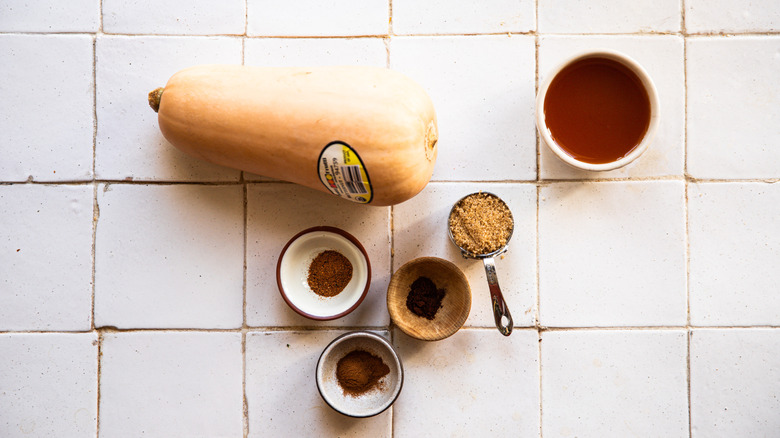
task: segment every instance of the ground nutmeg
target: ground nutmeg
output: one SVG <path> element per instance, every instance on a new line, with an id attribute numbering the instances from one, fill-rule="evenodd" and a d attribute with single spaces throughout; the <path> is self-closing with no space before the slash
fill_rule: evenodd
<path id="1" fill-rule="evenodd" d="M 431 320 L 433 320 L 438 310 L 441 306 L 446 290 L 437 288 L 435 284 L 430 278 L 420 276 L 411 284 L 409 293 L 406 300 L 406 305 L 409 310 L 416 315 Z"/>
<path id="2" fill-rule="evenodd" d="M 352 264 L 344 255 L 334 250 L 326 250 L 318 254 L 312 261 L 309 268 L 307 280 L 309 287 L 318 295 L 325 297 L 332 297 L 338 295 L 345 288 L 352 278 L 353 270 Z"/>
<path id="3" fill-rule="evenodd" d="M 346 395 L 357 396 L 365 393 L 378 386 L 381 379 L 390 372 L 390 368 L 383 362 L 381 358 L 364 350 L 356 349 L 347 354 L 338 361 L 336 372 L 337 381 Z"/>

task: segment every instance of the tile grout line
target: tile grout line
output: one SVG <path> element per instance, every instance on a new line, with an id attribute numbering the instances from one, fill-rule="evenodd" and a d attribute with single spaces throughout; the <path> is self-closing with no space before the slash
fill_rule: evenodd
<path id="1" fill-rule="evenodd" d="M 244 438 L 249 437 L 249 413 L 246 382 L 247 357 L 246 352 L 247 331 L 248 327 L 247 322 L 247 271 L 248 249 L 248 186 L 245 176 L 245 172 L 241 171 L 239 175 L 239 181 L 242 187 L 243 219 L 243 261 L 242 284 L 242 326 L 241 330 L 242 380 L 241 386 L 242 390 L 242 432 Z M 248 26 L 248 0 L 244 0 L 244 5 L 245 13 L 244 32 L 241 38 L 241 66 L 246 65 L 246 46 Z"/>
<path id="2" fill-rule="evenodd" d="M 124 33 L 102 32 L 100 34 L 112 36 L 137 38 L 156 37 L 189 38 L 232 38 L 245 36 L 251 39 L 349 39 L 382 38 L 388 36 L 384 34 L 330 35 L 248 35 L 246 29 L 243 33 L 221 34 L 198 34 L 174 33 L 168 34 L 162 33 L 158 34 L 152 33 Z M 610 37 L 624 37 L 628 36 L 641 37 L 685 36 L 715 38 L 748 37 L 780 37 L 780 31 L 713 31 L 688 33 L 676 32 L 649 32 L 597 33 L 544 33 L 545 36 L 564 37 L 589 37 L 593 36 Z M 419 37 L 439 37 L 443 38 L 456 37 L 507 36 L 508 33 L 512 35 L 539 35 L 539 31 L 502 31 L 500 32 L 466 33 L 432 33 L 392 34 L 394 36 L 414 38 Z M 94 33 L 81 31 L 71 32 L 12 32 L 0 32 L 0 36 L 5 35 L 55 35 L 59 36 L 80 35 L 94 35 Z"/>
<path id="3" fill-rule="evenodd" d="M 209 333 L 300 332 L 353 331 L 359 330 L 372 331 L 392 330 L 394 326 L 387 325 L 379 326 L 334 326 L 249 326 L 245 328 L 179 328 L 157 327 L 140 328 L 136 327 L 119 329 L 111 326 L 104 326 L 91 330 L 73 331 L 51 330 L 2 330 L 0 334 L 9 335 L 34 335 L 55 334 L 68 335 L 98 333 L 131 333 L 156 332 L 185 333 L 189 332 L 200 333 Z M 547 327 L 530 325 L 532 326 L 514 326 L 515 330 L 546 332 L 562 332 L 575 331 L 579 332 L 596 331 L 711 331 L 736 330 L 748 331 L 761 330 L 775 330 L 780 331 L 780 325 L 721 326 L 607 326 Z M 494 331 L 496 326 L 463 326 L 463 330 L 486 331 Z"/>
<path id="4" fill-rule="evenodd" d="M 687 44 L 688 36 L 686 22 L 686 0 L 681 0 L 681 12 L 680 27 L 683 39 L 683 78 L 684 92 L 683 137 L 683 173 L 685 177 L 684 184 L 684 228 L 685 262 L 686 320 L 686 387 L 688 415 L 688 434 L 689 438 L 693 436 L 692 432 L 691 403 L 691 341 L 692 335 L 690 309 L 690 234 L 689 211 L 690 207 L 689 200 L 689 185 L 691 178 L 688 169 L 688 101 Z"/>
<path id="5" fill-rule="evenodd" d="M 93 196 L 93 219 L 92 252 L 92 315 L 91 328 L 95 331 L 96 267 L 96 244 L 97 228 L 100 212 L 98 201 L 98 182 L 96 170 L 98 121 L 97 110 L 97 44 L 98 36 L 103 34 L 103 0 L 98 0 L 98 28 L 93 37 L 93 121 L 94 125 L 93 134 L 93 151 L 92 174 Z M 97 336 L 96 399 L 95 422 L 95 434 L 96 438 L 100 436 L 100 414 L 102 371 L 102 362 L 103 334 L 98 329 L 96 332 Z"/>
<path id="6" fill-rule="evenodd" d="M 717 184 L 750 183 L 774 184 L 780 182 L 780 178 L 739 178 L 733 179 L 699 178 L 683 175 L 664 175 L 662 176 L 632 177 L 598 178 L 513 180 L 431 180 L 430 183 L 437 184 L 458 184 L 471 183 L 494 184 L 531 184 L 543 186 L 554 184 L 581 183 L 615 183 L 638 182 L 685 181 L 695 183 Z M 35 185 L 90 185 L 94 183 L 103 184 L 146 185 L 184 185 L 213 186 L 279 184 L 294 185 L 294 183 L 280 180 L 246 180 L 242 182 L 239 177 L 235 180 L 198 181 L 174 180 L 126 180 L 104 179 L 49 181 L 32 180 L 18 181 L 0 181 L 0 186 L 22 185 L 26 184 Z"/>
<path id="7" fill-rule="evenodd" d="M 543 429 L 542 425 L 543 415 L 542 378 L 542 332 L 540 324 L 540 259 L 539 255 L 540 249 L 540 239 L 539 235 L 541 190 L 541 175 L 542 171 L 541 166 L 541 138 L 537 129 L 534 126 L 536 153 L 536 205 L 535 218 L 536 220 L 535 229 L 536 283 L 536 303 L 535 320 L 534 322 L 537 334 L 537 362 L 539 403 L 538 420 L 538 437 L 543 438 Z M 540 39 L 538 29 L 539 0 L 535 0 L 534 30 L 534 51 L 535 61 L 534 84 L 534 97 L 538 94 L 539 82 L 539 55 Z"/>
<path id="8" fill-rule="evenodd" d="M 243 229 L 244 233 L 243 240 L 243 269 L 242 290 L 243 294 L 242 305 L 241 352 L 242 350 L 242 426 L 244 438 L 248 437 L 249 431 L 248 404 L 246 385 L 246 366 L 247 362 L 246 353 L 247 314 L 247 276 L 248 232 L 248 187 L 243 177 L 245 172 L 241 172 L 242 188 L 243 214 Z"/>
<path id="9" fill-rule="evenodd" d="M 395 215 L 394 206 L 390 206 L 389 211 L 389 246 L 390 248 L 389 261 L 390 259 L 389 274 L 391 278 L 394 271 L 395 259 Z M 386 68 L 391 69 L 391 40 L 393 33 L 393 0 L 388 0 L 388 26 L 387 35 L 384 41 L 386 52 Z M 395 427 L 396 419 L 394 402 L 390 409 L 390 424 L 389 426 L 391 438 L 395 438 Z M 391 345 L 395 348 L 395 339 L 392 319 L 388 318 L 387 330 Z"/>

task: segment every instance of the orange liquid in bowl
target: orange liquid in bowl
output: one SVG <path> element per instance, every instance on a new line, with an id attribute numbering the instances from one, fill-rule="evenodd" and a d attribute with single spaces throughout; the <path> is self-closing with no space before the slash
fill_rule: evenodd
<path id="1" fill-rule="evenodd" d="M 599 164 L 614 162 L 624 157 L 640 144 L 649 126 L 651 113 L 649 96 L 640 79 L 632 70 L 618 62 L 607 58 L 593 57 L 576 61 L 562 69 L 550 83 L 544 102 L 545 121 L 555 142 L 575 159 L 586 163 Z"/>

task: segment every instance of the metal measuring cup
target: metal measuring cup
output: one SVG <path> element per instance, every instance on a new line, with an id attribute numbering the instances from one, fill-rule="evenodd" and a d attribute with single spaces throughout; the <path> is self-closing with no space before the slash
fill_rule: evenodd
<path id="1" fill-rule="evenodd" d="M 512 217 L 512 227 L 509 232 L 506 242 L 503 246 L 495 251 L 484 254 L 475 254 L 459 246 L 455 241 L 450 224 L 450 220 L 455 212 L 455 208 L 466 198 L 473 195 L 480 194 L 484 194 L 493 197 L 506 206 L 505 202 L 495 194 L 487 192 L 478 192 L 464 196 L 455 203 L 450 211 L 447 223 L 448 235 L 453 244 L 460 249 L 461 253 L 464 258 L 481 259 L 484 264 L 491 297 L 495 323 L 497 328 L 502 335 L 507 336 L 511 334 L 513 327 L 513 320 L 500 289 L 496 272 L 494 257 L 503 254 L 506 250 L 514 229 L 514 221 Z"/>

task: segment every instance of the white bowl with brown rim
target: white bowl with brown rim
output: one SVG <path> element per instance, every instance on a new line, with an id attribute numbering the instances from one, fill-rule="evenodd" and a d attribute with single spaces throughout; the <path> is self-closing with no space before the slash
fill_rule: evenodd
<path id="1" fill-rule="evenodd" d="M 354 236 L 336 227 L 320 226 L 304 230 L 292 237 L 283 248 L 279 257 L 276 270 L 277 284 L 282 297 L 291 309 L 304 317 L 315 320 L 331 320 L 345 316 L 357 308 L 364 299 L 370 286 L 371 270 L 369 258 L 363 246 Z M 315 292 L 309 285 L 309 269 L 314 259 L 321 253 L 327 251 L 336 251 L 348 260 L 352 268 L 351 278 L 342 291 L 333 296 L 323 296 Z"/>

